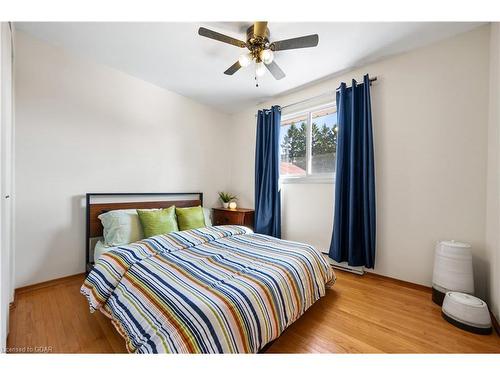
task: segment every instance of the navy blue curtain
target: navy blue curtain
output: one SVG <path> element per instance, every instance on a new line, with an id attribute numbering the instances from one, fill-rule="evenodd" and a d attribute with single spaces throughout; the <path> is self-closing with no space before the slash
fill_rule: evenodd
<path id="1" fill-rule="evenodd" d="M 375 262 L 376 220 L 374 159 L 369 75 L 365 75 L 363 83 L 358 85 L 356 81 L 352 80 L 352 86 L 348 88 L 343 82 L 336 96 L 338 123 L 337 156 L 335 190 L 334 223 L 329 255 L 333 259 L 338 262 L 347 262 L 352 266 L 363 266 L 373 269 Z"/>
<path id="2" fill-rule="evenodd" d="M 278 106 L 274 106 L 269 110 L 259 110 L 257 117 L 256 151 L 255 164 L 255 218 L 254 228 L 255 232 L 281 238 L 281 203 L 279 185 L 279 138 L 281 114 L 281 108 Z"/>

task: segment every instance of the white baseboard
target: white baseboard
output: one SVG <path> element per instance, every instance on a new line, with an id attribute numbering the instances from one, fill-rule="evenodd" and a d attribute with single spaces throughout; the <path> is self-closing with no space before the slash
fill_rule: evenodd
<path id="1" fill-rule="evenodd" d="M 364 275 L 365 271 L 363 266 L 356 267 L 350 266 L 345 262 L 339 263 L 335 261 L 328 256 L 328 252 L 321 252 L 326 256 L 331 266 L 334 268 L 349 272 L 360 275 Z"/>

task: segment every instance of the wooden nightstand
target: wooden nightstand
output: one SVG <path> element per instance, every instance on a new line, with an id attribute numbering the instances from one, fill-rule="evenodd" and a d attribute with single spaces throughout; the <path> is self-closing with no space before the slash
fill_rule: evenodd
<path id="1" fill-rule="evenodd" d="M 248 227 L 253 230 L 254 224 L 254 210 L 252 209 L 238 208 L 234 209 L 224 208 L 213 208 L 213 225 L 242 225 Z"/>

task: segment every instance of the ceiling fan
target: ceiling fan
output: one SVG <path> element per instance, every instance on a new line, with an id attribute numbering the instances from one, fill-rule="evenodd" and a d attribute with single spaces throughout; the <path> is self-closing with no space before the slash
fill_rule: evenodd
<path id="1" fill-rule="evenodd" d="M 202 27 L 197 31 L 199 35 L 242 48 L 247 48 L 249 52 L 242 54 L 239 59 L 223 73 L 227 75 L 232 75 L 243 67 L 247 67 L 251 62 L 255 61 L 255 79 L 265 74 L 267 68 L 275 79 L 279 80 L 285 77 L 285 73 L 281 69 L 274 60 L 274 52 L 302 48 L 317 47 L 319 40 L 319 36 L 315 34 L 273 42 L 269 42 L 270 32 L 266 22 L 256 22 L 247 29 L 246 42 L 231 37 Z"/>

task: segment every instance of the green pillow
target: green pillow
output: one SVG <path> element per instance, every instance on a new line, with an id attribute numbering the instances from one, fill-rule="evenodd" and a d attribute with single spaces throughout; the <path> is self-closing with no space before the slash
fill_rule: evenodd
<path id="1" fill-rule="evenodd" d="M 165 209 L 149 210 L 143 210 L 137 209 L 137 213 L 138 215 L 143 229 L 144 235 L 146 238 L 161 234 L 164 234 L 179 230 L 178 227 L 175 214 L 175 205 Z"/>
<path id="2" fill-rule="evenodd" d="M 201 206 L 196 206 L 198 207 L 178 208 L 175 209 L 177 217 L 177 222 L 180 230 L 196 229 L 198 228 L 205 227 L 205 223 L 204 214 L 203 210 Z"/>

